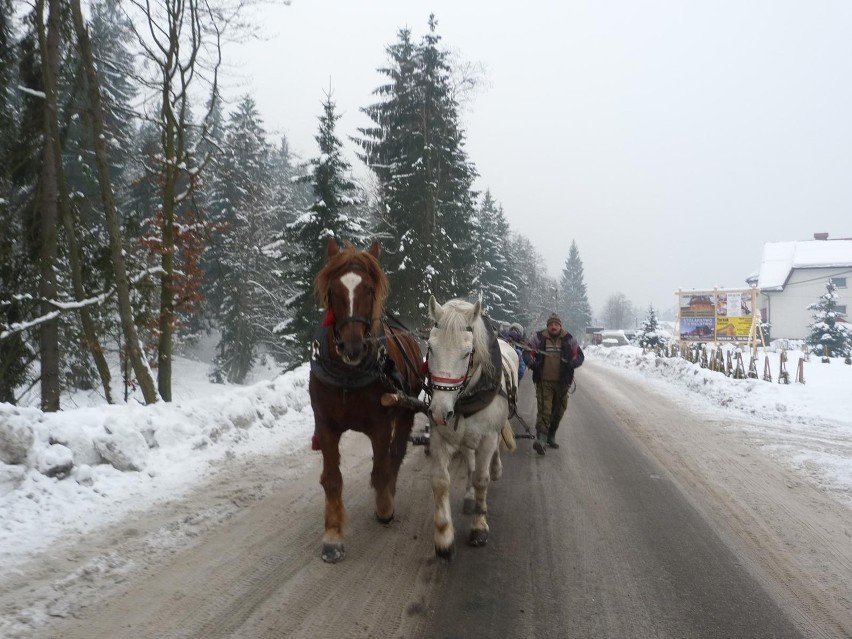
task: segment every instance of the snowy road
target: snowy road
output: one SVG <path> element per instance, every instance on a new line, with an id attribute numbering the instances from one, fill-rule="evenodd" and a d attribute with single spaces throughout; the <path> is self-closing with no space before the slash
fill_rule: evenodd
<path id="1" fill-rule="evenodd" d="M 467 614 L 465 637 L 495 636 L 495 629 L 512 630 L 511 636 L 774 636 L 845 637 L 852 635 L 852 518 L 847 507 L 774 461 L 734 422 L 721 428 L 637 384 L 626 375 L 590 362 L 584 367 L 560 437 L 564 448 L 541 459 L 531 454 L 527 440 L 506 463 L 504 476 L 490 491 L 492 538 L 485 549 L 462 548 L 450 568 L 432 561 L 432 510 L 427 461 L 420 448 L 410 449 L 399 480 L 397 520 L 388 528 L 374 522 L 369 487 L 369 444 L 355 433 L 344 438 L 344 498 L 350 518 L 345 562 L 331 566 L 318 559 L 323 507 L 318 456 L 287 455 L 228 459 L 215 478 L 184 499 L 131 518 L 25 565 L 0 584 L 0 613 L 8 619 L 32 606 L 46 609 L 52 621 L 46 625 L 19 624 L 8 637 L 114 638 L 119 637 L 448 637 L 454 615 Z M 468 518 L 456 513 L 456 525 L 463 531 Z M 457 481 L 454 503 L 460 504 L 461 482 Z"/>

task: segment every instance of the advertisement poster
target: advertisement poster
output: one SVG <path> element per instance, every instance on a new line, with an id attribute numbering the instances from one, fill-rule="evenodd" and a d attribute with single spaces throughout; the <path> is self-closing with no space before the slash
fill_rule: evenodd
<path id="1" fill-rule="evenodd" d="M 680 296 L 680 317 L 708 317 L 713 318 L 716 312 L 714 294 L 701 293 L 703 294 L 686 294 Z"/>
<path id="2" fill-rule="evenodd" d="M 718 293 L 716 303 L 716 321 L 715 328 L 717 341 L 748 341 L 751 329 L 753 316 L 752 307 L 752 297 L 750 292 L 731 292 L 729 293 Z"/>
<path id="3" fill-rule="evenodd" d="M 681 317 L 680 322 L 680 339 L 686 341 L 700 341 L 705 342 L 710 341 L 714 341 L 715 335 L 715 319 L 712 317 Z"/>
<path id="4" fill-rule="evenodd" d="M 692 341 L 713 341 L 715 337 L 715 318 L 716 312 L 715 295 L 706 293 L 680 294 L 680 324 L 679 328 L 681 340 Z"/>

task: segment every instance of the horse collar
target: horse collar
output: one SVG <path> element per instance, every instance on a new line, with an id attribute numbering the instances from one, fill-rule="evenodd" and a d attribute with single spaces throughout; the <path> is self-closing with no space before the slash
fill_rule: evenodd
<path id="1" fill-rule="evenodd" d="M 459 396 L 456 403 L 457 412 L 462 415 L 469 416 L 485 408 L 499 391 L 502 379 L 502 357 L 498 341 L 488 322 L 483 322 L 490 334 L 489 349 L 494 373 L 490 376 L 482 375 L 476 383 L 466 388 Z"/>
<path id="2" fill-rule="evenodd" d="M 384 341 L 385 337 L 382 324 L 379 328 L 379 334 L 375 339 L 375 347 L 371 347 L 371 351 L 358 366 L 349 366 L 341 363 L 332 356 L 329 345 L 329 331 L 334 332 L 334 328 L 323 322 L 316 331 L 312 344 L 310 364 L 312 374 L 325 384 L 339 388 L 345 391 L 361 388 L 383 378 L 383 368 L 388 356 Z"/>

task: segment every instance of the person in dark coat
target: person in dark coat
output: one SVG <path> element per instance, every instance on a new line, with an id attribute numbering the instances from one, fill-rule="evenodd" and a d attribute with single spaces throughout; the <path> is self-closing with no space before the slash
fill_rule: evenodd
<path id="1" fill-rule="evenodd" d="M 556 313 L 552 313 L 547 320 L 545 329 L 532 334 L 528 342 L 529 350 L 525 352 L 528 367 L 532 370 L 537 402 L 536 439 L 533 445 L 539 455 L 545 455 L 545 446 L 555 449 L 560 448 L 555 439 L 556 432 L 567 409 L 569 390 L 574 378 L 574 370 L 581 366 L 584 360 L 584 355 L 576 339 L 562 327 L 561 319 Z"/>
<path id="2" fill-rule="evenodd" d="M 514 347 L 519 359 L 518 378 L 519 382 L 523 378 L 526 368 L 526 363 L 523 356 L 522 339 L 523 341 L 523 328 L 519 323 L 514 323 L 502 329 L 501 327 L 500 336 L 507 341 Z"/>

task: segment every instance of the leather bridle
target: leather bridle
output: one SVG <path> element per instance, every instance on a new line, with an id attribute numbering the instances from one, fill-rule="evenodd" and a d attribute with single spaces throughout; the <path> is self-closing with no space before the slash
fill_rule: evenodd
<path id="1" fill-rule="evenodd" d="M 431 346 L 428 346 L 426 356 L 426 376 L 425 385 L 430 393 L 434 390 L 445 391 L 459 391 L 459 396 L 464 392 L 470 381 L 475 349 L 472 349 L 468 356 L 468 363 L 467 368 L 463 377 L 455 378 L 437 376 L 433 375 L 429 366 L 429 355 L 431 352 Z M 467 326 L 465 330 L 473 332 L 472 327 Z"/>
<path id="2" fill-rule="evenodd" d="M 369 317 L 354 315 L 338 320 L 335 313 L 335 320 L 332 326 L 332 335 L 335 345 L 339 350 L 343 345 L 343 340 L 340 334 L 340 330 L 349 323 L 363 323 L 366 327 L 364 338 L 371 342 L 373 338 L 373 321 L 372 317 L 375 304 L 375 290 L 373 286 L 369 286 L 366 291 L 370 296 L 370 302 Z M 355 271 L 365 271 L 354 264 L 351 268 L 346 270 L 344 274 Z M 327 303 L 329 308 L 333 308 L 331 299 L 332 295 L 331 290 L 329 290 Z M 344 275 L 341 275 L 338 279 Z"/>

